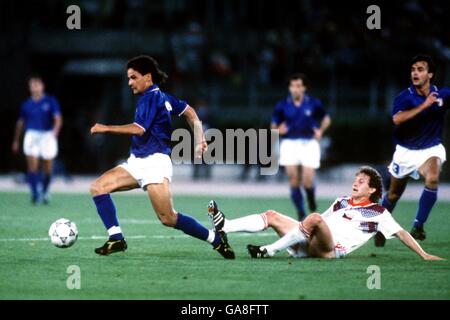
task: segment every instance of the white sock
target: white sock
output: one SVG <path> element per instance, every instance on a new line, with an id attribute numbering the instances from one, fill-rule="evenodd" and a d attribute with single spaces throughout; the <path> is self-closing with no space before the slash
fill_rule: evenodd
<path id="1" fill-rule="evenodd" d="M 236 232 L 258 232 L 264 230 L 268 227 L 267 218 L 264 213 L 262 214 L 255 214 L 236 219 L 228 220 L 227 218 L 225 221 L 224 226 L 222 229 L 225 233 Z"/>
<path id="2" fill-rule="evenodd" d="M 287 233 L 281 238 L 275 242 L 269 245 L 261 247 L 261 249 L 266 249 L 269 256 L 273 256 L 277 252 L 288 248 L 293 245 L 298 244 L 303 244 L 307 242 L 307 238 L 303 231 L 301 230 L 299 225 Z"/>

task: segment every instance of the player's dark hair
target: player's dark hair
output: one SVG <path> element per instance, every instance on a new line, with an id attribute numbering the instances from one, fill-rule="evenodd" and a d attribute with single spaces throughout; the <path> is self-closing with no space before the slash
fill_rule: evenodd
<path id="1" fill-rule="evenodd" d="M 305 74 L 301 73 L 292 73 L 288 78 L 288 85 L 292 82 L 290 81 L 298 80 L 302 80 L 304 86 L 308 86 L 309 84 L 308 80 Z"/>
<path id="2" fill-rule="evenodd" d="M 43 78 L 40 74 L 36 73 L 32 73 L 28 75 L 28 81 L 33 80 L 31 79 L 40 80 L 42 82 L 44 82 Z"/>
<path id="3" fill-rule="evenodd" d="M 423 54 L 418 54 L 412 58 L 410 62 L 410 66 L 411 66 L 417 62 L 422 61 L 423 61 L 427 62 L 428 68 L 428 72 L 434 74 L 436 71 L 436 65 L 431 56 Z"/>
<path id="4" fill-rule="evenodd" d="M 127 69 L 131 68 L 143 75 L 150 73 L 152 77 L 153 83 L 160 84 L 164 83 L 168 77 L 166 73 L 160 69 L 158 62 L 152 57 L 145 55 L 141 55 L 130 59 L 127 63 Z"/>
<path id="5" fill-rule="evenodd" d="M 369 176 L 370 180 L 369 181 L 369 188 L 373 188 L 377 190 L 371 195 L 369 199 L 374 203 L 377 203 L 382 196 L 383 188 L 383 181 L 381 176 L 379 172 L 375 169 L 369 166 L 363 166 L 361 167 L 360 167 L 356 174 L 356 175 L 360 174 L 364 174 L 368 176 Z"/>

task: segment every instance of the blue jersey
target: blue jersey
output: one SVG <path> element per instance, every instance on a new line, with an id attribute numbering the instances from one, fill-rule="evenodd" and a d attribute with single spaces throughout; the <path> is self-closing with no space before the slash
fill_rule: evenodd
<path id="1" fill-rule="evenodd" d="M 142 95 L 138 100 L 137 105 L 134 122 L 136 124 L 145 130 L 144 134 L 141 137 L 136 135 L 132 137 L 132 143 L 130 152 L 138 158 L 142 158 L 155 153 L 161 153 L 170 155 L 171 151 L 170 145 L 172 130 L 171 114 L 181 115 L 185 111 L 188 106 L 186 102 L 177 99 L 161 91 L 158 86 L 152 84 Z"/>
<path id="2" fill-rule="evenodd" d="M 439 102 L 432 105 L 418 114 L 413 118 L 395 127 L 393 136 L 395 143 L 412 150 L 425 149 L 442 143 L 442 132 L 444 124 L 444 119 L 445 113 L 449 108 L 450 88 L 443 88 L 439 90 L 435 85 L 430 85 L 430 92 L 438 92 L 438 96 Z M 427 97 L 418 94 L 414 86 L 410 86 L 409 88 L 403 91 L 395 98 L 392 113 L 392 117 L 399 112 L 409 110 L 417 107 L 425 101 Z"/>
<path id="3" fill-rule="evenodd" d="M 60 115 L 60 107 L 58 101 L 53 97 L 48 95 L 44 95 L 39 101 L 34 101 L 31 97 L 25 101 L 22 105 L 19 118 L 24 122 L 25 130 L 31 129 L 41 131 L 48 131 L 53 129 L 54 125 L 54 117 Z"/>
<path id="4" fill-rule="evenodd" d="M 310 96 L 305 95 L 300 106 L 296 106 L 295 107 L 291 95 L 277 103 L 272 116 L 272 123 L 279 125 L 283 122 L 287 124 L 288 131 L 284 138 L 288 138 L 295 139 L 300 138 L 311 139 L 314 135 L 314 128 L 320 128 L 321 123 L 326 114 L 324 109 L 320 100 Z"/>

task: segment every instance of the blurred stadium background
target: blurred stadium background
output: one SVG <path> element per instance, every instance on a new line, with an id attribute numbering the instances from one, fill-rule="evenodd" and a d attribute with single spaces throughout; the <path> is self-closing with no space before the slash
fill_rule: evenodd
<path id="1" fill-rule="evenodd" d="M 353 174 L 353 167 L 363 163 L 375 165 L 383 171 L 391 158 L 393 149 L 390 112 L 394 96 L 409 84 L 409 58 L 418 52 L 427 52 L 436 59 L 440 69 L 434 82 L 438 85 L 448 84 L 450 77 L 450 36 L 448 20 L 449 5 L 443 1 L 377 1 L 382 10 L 381 30 L 367 30 L 366 25 L 366 9 L 372 1 L 343 4 L 339 1 L 288 1 L 274 5 L 273 1 L 257 0 L 168 0 L 30 1 L 26 3 L 0 0 L 0 68 L 2 72 L 0 115 L 3 123 L 0 127 L 0 172 L 5 187 L 12 172 L 18 183 L 25 168 L 24 156 L 16 157 L 10 152 L 14 125 L 19 113 L 20 103 L 28 96 L 27 75 L 35 71 L 43 75 L 49 93 L 54 94 L 61 102 L 64 124 L 60 139 L 60 151 L 55 171 L 67 179 L 81 175 L 95 175 L 111 167 L 127 156 L 129 141 L 127 137 L 90 136 L 89 127 L 97 121 L 107 123 L 126 123 L 133 117 L 134 99 L 127 85 L 124 64 L 130 57 L 142 53 L 155 56 L 170 77 L 163 89 L 187 100 L 210 126 L 223 130 L 227 128 L 268 128 L 275 102 L 287 94 L 286 77 L 295 70 L 306 73 L 310 80 L 310 93 L 320 98 L 334 120 L 322 143 L 324 153 L 319 179 L 340 182 Z M 230 180 L 256 181 L 260 178 L 252 167 L 232 166 L 214 166 L 210 171 L 213 181 Z M 73 3 L 81 7 L 81 30 L 67 30 L 66 25 L 66 8 Z M 175 181 L 191 181 L 194 176 L 192 166 L 178 166 L 175 170 Z M 285 179 L 282 173 L 277 177 L 267 177 L 266 181 L 279 182 Z M 450 171 L 444 169 L 442 179 L 450 182 Z M 445 130 L 444 145 L 450 140 L 450 132 Z M 183 122 L 177 121 L 175 126 L 187 126 Z"/>

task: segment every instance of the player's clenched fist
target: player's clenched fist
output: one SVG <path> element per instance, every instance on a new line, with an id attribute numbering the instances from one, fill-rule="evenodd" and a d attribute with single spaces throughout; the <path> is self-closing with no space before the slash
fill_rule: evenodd
<path id="1" fill-rule="evenodd" d="M 202 142 L 197 144 L 194 151 L 195 153 L 195 158 L 200 159 L 202 157 L 202 153 L 207 151 L 208 146 L 206 141 L 202 141 Z"/>
<path id="2" fill-rule="evenodd" d="M 435 103 L 438 99 L 438 92 L 431 92 L 427 97 L 425 101 L 425 106 L 428 107 Z"/>
<path id="3" fill-rule="evenodd" d="M 100 133 L 104 133 L 105 131 L 105 127 L 107 126 L 97 123 L 92 127 L 91 126 L 90 132 L 92 135 Z"/>

